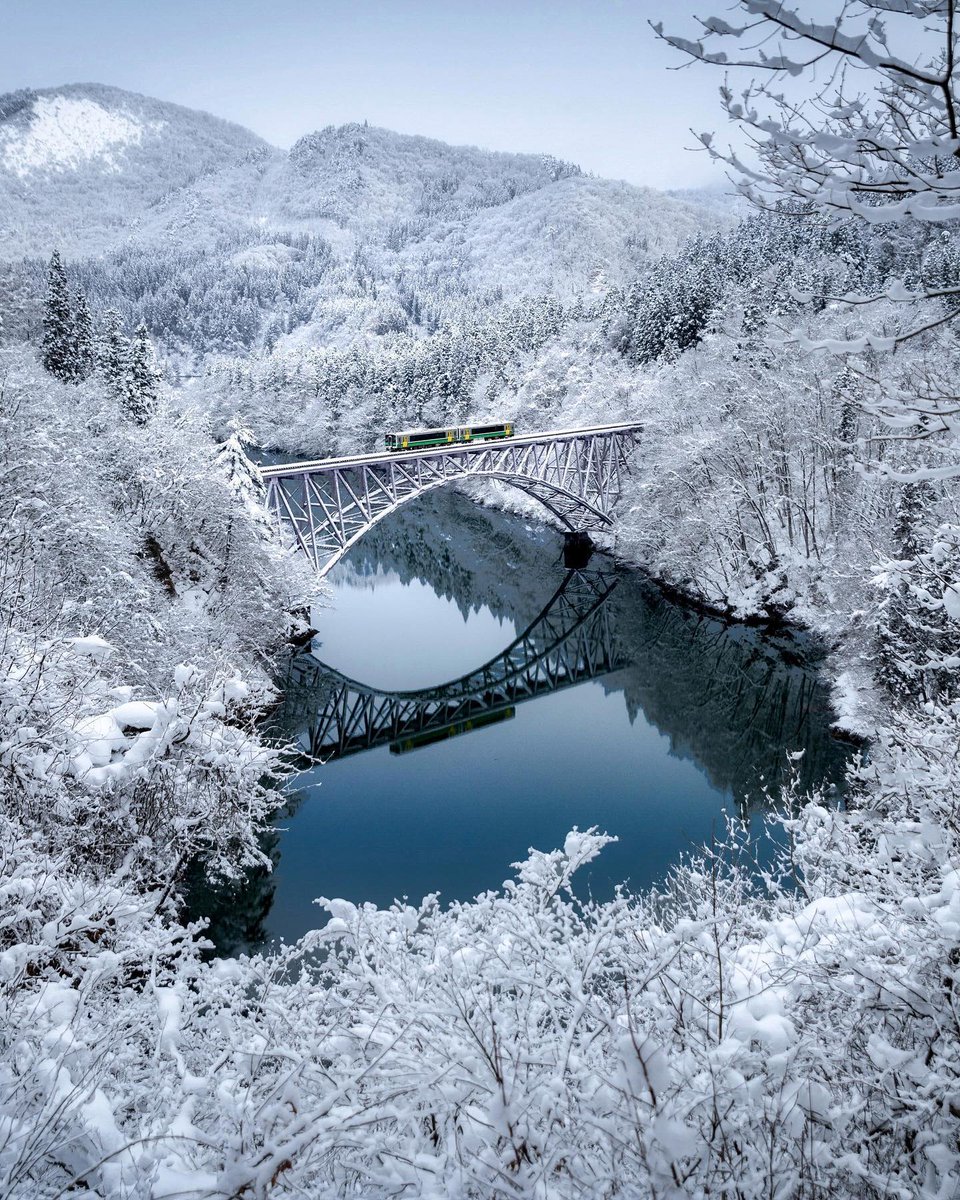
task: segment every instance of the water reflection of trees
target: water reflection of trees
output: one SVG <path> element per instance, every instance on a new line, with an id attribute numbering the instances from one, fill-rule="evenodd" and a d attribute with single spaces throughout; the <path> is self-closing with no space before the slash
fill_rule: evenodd
<path id="1" fill-rule="evenodd" d="M 261 848 L 271 862 L 271 868 L 265 865 L 248 870 L 234 880 L 210 880 L 202 862 L 194 861 L 188 869 L 183 888 L 183 915 L 186 920 L 204 919 L 207 924 L 204 936 L 214 945 L 208 956 L 234 956 L 258 951 L 268 942 L 266 920 L 272 907 L 276 890 L 275 871 L 279 863 L 280 828 L 273 827 L 266 830 L 261 839 Z M 292 794 L 288 803 L 276 819 L 278 825 L 291 816 L 299 805 L 299 794 Z"/>
<path id="2" fill-rule="evenodd" d="M 818 673 L 815 648 L 801 639 L 775 640 L 752 628 L 730 624 L 666 600 L 655 587 L 633 574 L 611 597 L 615 626 L 632 666 L 603 682 L 606 687 L 623 693 L 631 721 L 640 713 L 670 739 L 672 752 L 697 762 L 715 787 L 752 806 L 762 799 L 765 787 L 775 792 L 788 772 L 787 752 L 804 751 L 796 765 L 802 789 L 810 790 L 824 784 L 841 786 L 850 750 L 832 734 L 829 693 Z"/>

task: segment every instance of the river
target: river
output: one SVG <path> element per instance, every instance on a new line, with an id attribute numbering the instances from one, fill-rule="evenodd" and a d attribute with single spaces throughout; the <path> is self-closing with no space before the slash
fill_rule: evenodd
<path id="1" fill-rule="evenodd" d="M 274 730 L 324 763 L 305 766 L 289 786 L 290 805 L 269 842 L 275 870 L 250 880 L 224 904 L 206 903 L 220 952 L 297 937 L 324 919 L 314 901 L 319 895 L 381 905 L 438 891 L 444 904 L 499 887 L 529 848 L 555 849 L 571 828 L 597 826 L 620 839 L 582 873 L 581 893 L 605 899 L 621 884 L 637 890 L 659 882 L 679 858 L 723 831 L 724 812 L 744 815 L 761 844 L 767 810 L 764 788 L 776 789 L 795 751 L 802 785 L 839 795 L 850 749 L 831 734 L 829 698 L 812 643 L 799 636 L 773 637 L 756 628 L 728 624 L 665 598 L 643 575 L 597 553 L 580 571 L 564 567 L 562 536 L 538 522 L 479 506 L 468 496 L 445 488 L 406 507 L 373 529 L 332 572 L 330 604 L 315 611 L 316 640 L 288 664 Z"/>

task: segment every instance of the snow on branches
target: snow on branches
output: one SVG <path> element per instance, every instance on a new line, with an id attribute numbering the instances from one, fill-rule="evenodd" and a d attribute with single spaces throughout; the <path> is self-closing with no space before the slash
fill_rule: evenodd
<path id="1" fill-rule="evenodd" d="M 738 93 L 728 77 L 720 91 L 725 115 L 743 130 L 750 150 L 722 149 L 710 133 L 699 136 L 709 155 L 730 167 L 738 189 L 753 204 L 763 208 L 789 207 L 798 219 L 853 220 L 875 228 L 914 227 L 954 230 L 960 215 L 960 113 L 956 91 L 958 34 L 955 0 L 854 0 L 842 4 L 830 21 L 820 21 L 776 0 L 738 0 L 736 7 L 745 19 L 737 25 L 715 16 L 700 20 L 702 36 L 692 39 L 665 32 L 662 24 L 653 25 L 658 36 L 692 60 L 753 76 Z M 800 329 L 791 334 L 805 349 L 859 357 L 854 366 L 882 395 L 870 410 L 909 436 L 943 432 L 955 458 L 958 397 L 952 373 L 932 361 L 918 397 L 891 394 L 883 375 L 862 356 L 893 351 L 912 339 L 921 339 L 955 322 L 960 285 L 952 278 L 921 277 L 909 284 L 900 277 L 886 278 L 873 294 L 843 293 L 833 298 L 840 306 L 892 301 L 907 308 L 908 315 L 884 330 L 845 338 L 808 339 Z M 924 474 L 931 479 L 946 477 L 932 465 Z"/>
<path id="2" fill-rule="evenodd" d="M 727 69 L 743 67 L 759 74 L 739 93 L 728 83 L 720 90 L 725 113 L 747 131 L 756 162 L 717 146 L 713 135 L 699 135 L 709 154 L 734 168 L 743 194 L 762 207 L 785 195 L 836 214 L 852 215 L 876 225 L 913 220 L 941 223 L 960 219 L 960 116 L 956 94 L 955 69 L 958 33 L 953 0 L 906 0 L 893 6 L 885 0 L 858 0 L 844 4 L 835 18 L 823 24 L 776 0 L 738 0 L 745 23 L 736 26 L 716 16 L 702 20 L 703 37 L 693 40 L 665 32 L 661 23 L 654 26 L 658 36 L 693 59 Z M 814 90 L 799 100 L 785 79 L 810 79 Z M 914 52 L 918 35 L 923 39 L 920 54 Z M 905 45 L 900 54 L 893 48 L 899 40 Z"/>

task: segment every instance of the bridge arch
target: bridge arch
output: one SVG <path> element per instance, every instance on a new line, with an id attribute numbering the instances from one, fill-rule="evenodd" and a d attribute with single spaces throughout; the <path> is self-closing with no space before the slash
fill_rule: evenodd
<path id="1" fill-rule="evenodd" d="M 582 498 L 564 489 L 537 479 L 500 472 L 475 471 L 463 476 L 451 476 L 426 483 L 417 490 L 401 496 L 395 503 L 385 506 L 373 514 L 368 521 L 353 531 L 341 545 L 327 554 L 322 565 L 315 563 L 321 576 L 326 575 L 352 547 L 386 517 L 420 498 L 444 486 L 474 479 L 487 479 L 499 481 L 514 487 L 536 500 L 544 507 L 568 530 L 599 529 L 612 523 L 610 517 Z M 311 554 L 310 546 L 301 543 L 301 547 Z M 582 515 L 579 521 L 575 519 L 578 512 Z"/>
<path id="2" fill-rule="evenodd" d="M 413 499 L 446 484 L 474 478 L 495 479 L 517 488 L 542 504 L 567 530 L 598 533 L 611 524 L 611 509 L 620 493 L 620 476 L 640 429 L 634 424 L 534 435 L 499 442 L 448 446 L 417 454 L 376 454 L 264 468 L 268 505 L 308 556 L 323 577 L 359 539 L 384 518 Z"/>

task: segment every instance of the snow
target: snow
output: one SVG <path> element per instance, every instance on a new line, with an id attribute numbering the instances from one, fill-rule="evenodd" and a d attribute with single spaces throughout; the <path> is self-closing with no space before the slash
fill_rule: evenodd
<path id="1" fill-rule="evenodd" d="M 22 179 L 42 170 L 68 171 L 94 159 L 113 171 L 120 171 L 119 155 L 124 148 L 141 142 L 146 128 L 155 131 L 163 127 L 163 122 L 142 123 L 127 113 L 109 110 L 89 99 L 55 95 L 37 97 L 34 103 L 31 121 L 24 132 L 15 126 L 0 132 L 3 164 Z"/>
<path id="2" fill-rule="evenodd" d="M 115 650 L 112 645 L 97 635 L 87 635 L 79 637 L 72 637 L 67 640 L 76 654 L 99 661 L 109 656 Z"/>
<path id="3" fill-rule="evenodd" d="M 153 703 L 131 701 L 123 704 L 113 709 L 110 714 L 114 722 L 122 728 L 130 728 L 144 730 L 151 729 L 156 718 L 157 705 Z"/>
<path id="4" fill-rule="evenodd" d="M 4 446 L 19 469 L 0 480 L 5 508 L 22 522 L 29 569 L 14 582 L 28 602 L 4 630 L 0 701 L 0 998 L 6 1054 L 0 1057 L 0 1193 L 64 1195 L 79 1181 L 97 1196 L 289 1194 L 589 1196 L 695 1195 L 955 1195 L 957 1191 L 955 1009 L 960 903 L 956 811 L 959 784 L 956 626 L 960 613 L 953 442 L 939 440 L 940 466 L 923 468 L 923 444 L 889 442 L 883 478 L 851 472 L 848 458 L 885 422 L 902 422 L 911 379 L 956 375 L 956 346 L 935 331 L 887 359 L 887 411 L 853 390 L 829 355 L 801 355 L 801 347 L 885 355 L 905 290 L 887 285 L 874 335 L 846 305 L 796 317 L 798 337 L 751 349 L 743 294 L 727 292 L 701 342 L 657 359 L 628 360 L 607 312 L 568 322 L 544 305 L 542 335 L 513 343 L 475 293 L 496 284 L 577 295 L 585 280 L 631 281 L 615 212 L 637 211 L 637 195 L 573 176 L 548 183 L 525 161 L 520 194 L 505 202 L 505 162 L 371 133 L 333 131 L 300 147 L 305 167 L 324 167 L 353 232 L 371 234 L 369 271 L 323 257 L 296 275 L 309 241 L 230 240 L 197 302 L 204 319 L 224 316 L 231 337 L 238 311 L 220 278 L 282 275 L 308 340 L 334 337 L 312 307 L 333 297 L 344 315 L 343 382 L 389 309 L 397 263 L 451 327 L 411 329 L 386 345 L 417 383 L 429 378 L 419 351 L 439 345 L 444 365 L 464 346 L 450 331 L 467 327 L 509 347 L 460 397 L 465 405 L 514 403 L 526 421 L 640 414 L 648 424 L 619 529 L 625 551 L 696 596 L 747 615 L 793 605 L 835 644 L 839 720 L 849 728 L 877 711 L 873 744 L 844 810 L 787 792 L 790 886 L 757 893 L 730 831 L 732 865 L 708 855 L 676 867 L 663 893 L 580 907 L 570 878 L 612 839 L 596 830 L 571 831 L 558 849 L 531 850 L 502 891 L 442 911 L 435 901 L 385 910 L 329 899 L 329 923 L 295 947 L 210 965 L 177 917 L 177 867 L 198 857 L 237 881 L 246 867 L 268 870 L 256 838 L 280 800 L 262 781 L 284 774 L 246 722 L 269 687 L 258 651 L 276 643 L 299 587 L 261 534 L 258 484 L 236 431 L 217 456 L 201 422 L 159 421 L 147 437 L 124 426 L 92 380 L 81 394 L 40 376 L 31 351 L 0 351 L 14 360 Z M 0 161 L 19 178 L 95 162 L 112 176 L 155 124 L 87 97 L 44 96 L 0 134 Z M 252 394 L 277 426 L 322 426 L 320 359 L 337 362 L 328 344 L 314 361 L 264 360 L 222 402 Z M 204 236 L 220 237 L 219 204 L 237 184 L 207 178 L 166 212 L 174 227 L 196 204 Z M 383 230 L 424 211 L 423 165 L 457 185 L 396 252 Z M 275 218 L 286 200 L 302 205 L 294 219 L 318 231 L 317 170 L 286 196 L 253 196 Z M 359 212 L 347 211 L 354 136 L 381 147 Z M 816 294 L 843 256 L 799 253 L 794 302 Z M 696 215 L 664 207 L 641 224 L 662 245 Z M 156 539 L 180 601 L 174 604 L 141 554 L 144 530 Z M 879 692 L 878 667 L 892 663 L 925 699 Z M 375 426 L 360 369 L 348 399 L 357 425 Z M 163 258 L 151 252 L 101 282 L 105 293 Z M 928 485 L 916 512 L 897 507 L 911 478 Z M 896 544 L 893 526 L 910 524 L 915 552 Z M 446 269 L 462 236 L 467 268 Z M 756 12 L 774 11 L 775 0 L 746 0 Z M 883 219 L 920 208 L 876 207 Z M 198 246 L 188 280 L 203 278 Z"/>

